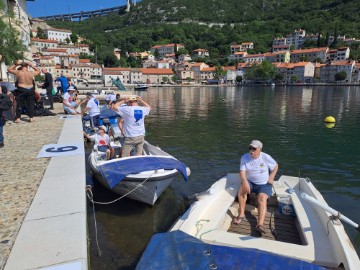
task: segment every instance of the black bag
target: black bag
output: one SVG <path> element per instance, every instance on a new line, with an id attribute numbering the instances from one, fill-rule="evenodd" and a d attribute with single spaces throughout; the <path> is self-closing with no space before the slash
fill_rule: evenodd
<path id="1" fill-rule="evenodd" d="M 7 111 L 11 109 L 13 105 L 11 100 L 6 94 L 2 93 L 1 95 L 0 93 L 0 110 Z"/>

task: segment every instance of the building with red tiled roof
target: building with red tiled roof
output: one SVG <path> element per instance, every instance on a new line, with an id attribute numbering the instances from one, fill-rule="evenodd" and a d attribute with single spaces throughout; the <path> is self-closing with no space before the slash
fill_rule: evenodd
<path id="1" fill-rule="evenodd" d="M 245 52 L 249 49 L 253 49 L 254 47 L 254 43 L 252 42 L 244 42 L 240 44 L 232 44 L 230 47 L 231 54 L 235 54 L 237 52 Z"/>
<path id="2" fill-rule="evenodd" d="M 43 49 L 50 48 L 57 48 L 58 46 L 58 41 L 54 40 L 46 39 L 35 38 L 31 38 L 31 42 L 32 46 L 31 45 L 32 51 L 33 52 L 39 52 L 43 50 Z"/>
<path id="3" fill-rule="evenodd" d="M 346 73 L 346 77 L 344 81 L 345 82 L 351 83 L 354 76 L 353 75 L 355 65 L 355 61 L 334 61 L 321 67 L 320 72 L 320 76 L 319 78 L 320 82 L 337 82 L 336 77 L 336 75 L 340 72 L 344 72 Z"/>
<path id="4" fill-rule="evenodd" d="M 174 55 L 179 49 L 184 48 L 185 48 L 185 46 L 181 44 L 176 44 L 176 43 L 174 44 L 157 45 L 152 47 L 151 46 L 150 50 L 152 54 L 155 54 L 156 50 L 158 53 L 160 58 L 162 58 L 168 55 Z"/>
<path id="5" fill-rule="evenodd" d="M 315 71 L 315 66 L 313 63 L 309 62 L 300 62 L 296 63 L 273 63 L 276 68 L 277 68 L 277 72 L 283 76 L 283 77 L 282 81 L 288 83 L 300 82 L 303 83 L 309 83 L 313 82 L 314 75 Z"/>
<path id="6" fill-rule="evenodd" d="M 304 61 L 319 62 L 317 61 L 325 62 L 327 57 L 327 53 L 329 49 L 328 47 L 323 47 L 321 48 L 314 48 L 298 50 L 291 50 L 290 53 L 290 62 L 300 62 Z"/>
<path id="7" fill-rule="evenodd" d="M 209 57 L 210 55 L 209 56 L 209 51 L 205 49 L 199 48 L 194 50 L 193 49 L 191 57 L 194 59 L 200 57 Z"/>
<path id="8" fill-rule="evenodd" d="M 169 68 L 170 69 L 164 68 L 159 69 L 157 68 L 139 68 L 142 73 L 142 78 L 144 78 L 140 81 L 153 84 L 160 84 L 166 81 L 168 82 L 172 81 L 175 74 L 173 70 Z"/>
<path id="9" fill-rule="evenodd" d="M 350 50 L 348 47 L 345 47 L 341 48 L 332 50 L 328 50 L 326 60 L 327 62 L 338 61 L 348 60 L 350 56 Z"/>

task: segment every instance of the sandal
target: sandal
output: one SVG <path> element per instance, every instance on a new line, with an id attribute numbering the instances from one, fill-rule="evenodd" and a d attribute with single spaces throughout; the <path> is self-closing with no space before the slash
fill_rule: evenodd
<path id="1" fill-rule="evenodd" d="M 237 225 L 239 225 L 245 218 L 245 216 L 243 217 L 238 216 L 234 218 L 233 223 Z"/>
<path id="2" fill-rule="evenodd" d="M 265 228 L 261 225 L 257 225 L 255 229 L 262 234 L 266 234 L 266 232 Z"/>

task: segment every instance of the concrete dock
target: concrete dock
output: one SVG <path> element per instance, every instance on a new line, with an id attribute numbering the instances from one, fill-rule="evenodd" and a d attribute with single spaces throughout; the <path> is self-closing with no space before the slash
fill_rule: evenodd
<path id="1" fill-rule="evenodd" d="M 54 116 L 35 117 L 33 123 L 29 123 L 26 115 L 19 124 L 8 122 L 4 127 L 5 147 L 0 148 L 0 269 L 11 270 L 50 269 L 78 269 L 84 270 L 88 268 L 87 247 L 86 211 L 86 203 L 85 186 L 86 182 L 85 159 L 85 154 L 68 156 L 45 158 L 36 158 L 44 145 L 53 144 L 83 144 L 81 117 L 61 119 L 63 113 L 62 104 L 56 102 L 54 112 L 58 114 Z"/>

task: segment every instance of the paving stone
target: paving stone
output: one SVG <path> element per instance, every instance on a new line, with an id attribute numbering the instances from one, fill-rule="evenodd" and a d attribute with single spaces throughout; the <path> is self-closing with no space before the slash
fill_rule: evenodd
<path id="1" fill-rule="evenodd" d="M 62 104 L 56 103 L 54 112 L 59 114 L 53 116 L 39 117 L 35 117 L 33 123 L 27 122 L 28 117 L 24 116 L 23 121 L 19 124 L 8 122 L 4 127 L 5 147 L 0 149 L 1 170 L 0 171 L 0 264 L 0 269 L 3 269 L 24 219 L 28 211 L 36 193 L 45 172 L 50 159 L 46 158 L 37 159 L 36 156 L 44 145 L 57 143 L 63 126 L 64 121 L 60 117 L 63 113 Z"/>

